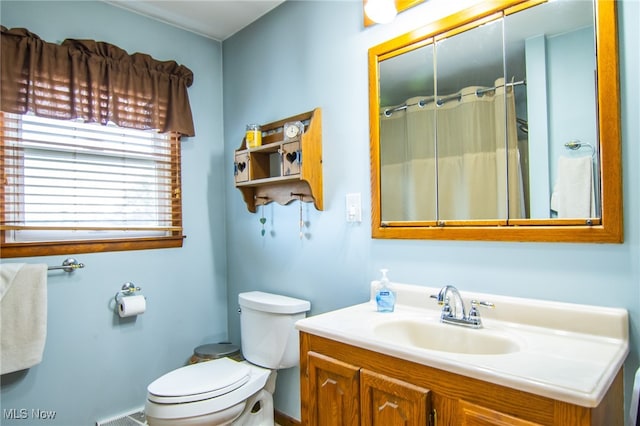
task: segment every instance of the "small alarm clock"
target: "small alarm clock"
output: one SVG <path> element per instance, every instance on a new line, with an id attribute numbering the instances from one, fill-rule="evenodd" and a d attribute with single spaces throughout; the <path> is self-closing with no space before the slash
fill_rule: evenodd
<path id="1" fill-rule="evenodd" d="M 285 123 L 283 131 L 284 135 L 284 141 L 297 140 L 304 132 L 304 125 L 300 120 L 295 122 L 291 122 Z"/>

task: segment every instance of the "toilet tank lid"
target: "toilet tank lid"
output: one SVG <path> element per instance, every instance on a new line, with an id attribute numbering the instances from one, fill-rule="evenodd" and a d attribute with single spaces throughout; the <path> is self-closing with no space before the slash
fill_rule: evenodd
<path id="1" fill-rule="evenodd" d="M 286 296 L 257 291 L 239 293 L 238 300 L 241 307 L 245 307 L 264 312 L 284 314 L 292 314 L 305 312 L 310 310 L 310 302 L 305 300 L 298 299 Z"/>

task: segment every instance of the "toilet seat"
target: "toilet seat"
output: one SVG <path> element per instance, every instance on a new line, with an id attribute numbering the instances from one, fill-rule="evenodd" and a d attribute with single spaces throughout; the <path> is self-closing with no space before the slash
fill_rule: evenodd
<path id="1" fill-rule="evenodd" d="M 191 365 L 174 370 L 157 379 L 148 386 L 148 400 L 162 404 L 172 404 L 194 402 L 214 398 L 233 391 L 249 382 L 251 370 L 248 364 L 234 361 L 228 358 L 219 359 Z"/>
<path id="2" fill-rule="evenodd" d="M 150 424 L 159 424 L 173 425 L 181 419 L 201 418 L 216 419 L 212 424 L 227 424 L 220 419 L 235 419 L 244 408 L 249 397 L 257 393 L 264 388 L 273 371 L 256 366 L 245 361 L 238 362 L 228 358 L 221 358 L 215 360 L 189 365 L 168 373 L 148 386 L 147 399 L 145 406 L 145 413 Z M 167 376 L 172 377 L 177 370 L 186 370 L 188 373 L 176 373 L 175 377 L 186 380 L 186 376 L 196 376 L 200 373 L 207 376 L 211 381 L 208 385 L 202 384 L 197 387 L 182 387 L 181 380 L 175 379 L 176 387 L 172 389 L 169 384 L 165 389 L 165 384 L 174 379 L 163 379 Z M 249 372 L 246 380 L 240 379 L 231 384 L 233 377 L 243 376 L 245 371 Z M 204 393 L 209 395 L 219 390 L 219 396 L 204 398 Z M 186 403 L 167 402 L 182 399 L 193 401 Z M 222 376 L 232 378 L 220 382 Z M 215 376 L 214 370 L 220 373 L 221 377 Z M 200 392 L 196 391 L 208 388 L 210 389 Z M 158 381 L 163 385 L 154 385 Z M 222 388 L 228 391 L 223 393 Z M 189 395 L 178 395 L 184 393 Z M 226 385 L 221 386 L 226 381 Z M 229 391 L 235 385 L 234 389 Z"/>

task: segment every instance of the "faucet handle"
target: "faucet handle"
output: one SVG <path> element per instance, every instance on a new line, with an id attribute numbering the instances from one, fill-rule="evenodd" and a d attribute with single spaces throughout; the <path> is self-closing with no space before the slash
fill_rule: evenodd
<path id="1" fill-rule="evenodd" d="M 448 305 L 449 301 L 448 297 L 447 296 L 448 291 L 452 289 L 455 290 L 455 287 L 448 285 L 443 287 L 442 287 L 437 295 L 430 295 L 430 297 L 436 299 L 438 304 L 441 305 Z"/>
<path id="2" fill-rule="evenodd" d="M 496 305 L 491 302 L 485 301 L 471 300 L 471 304 L 472 308 L 476 308 L 479 306 L 488 307 L 486 308 L 494 309 Z"/>
<path id="3" fill-rule="evenodd" d="M 493 303 L 485 301 L 471 300 L 471 308 L 469 312 L 469 318 L 471 319 L 475 319 L 479 321 L 480 317 L 480 313 L 479 312 L 478 307 L 481 306 L 491 309 L 495 309 L 495 305 Z"/>
<path id="4" fill-rule="evenodd" d="M 492 309 L 496 307 L 493 303 L 485 301 L 471 300 L 470 305 L 471 303 L 471 308 L 469 312 L 468 318 L 469 322 L 473 324 L 475 328 L 482 328 L 482 322 L 478 308 L 480 306 L 486 307 Z"/>
<path id="5" fill-rule="evenodd" d="M 449 297 L 445 297 L 441 294 L 437 295 L 430 295 L 430 298 L 435 299 L 440 306 L 448 307 L 449 305 Z"/>

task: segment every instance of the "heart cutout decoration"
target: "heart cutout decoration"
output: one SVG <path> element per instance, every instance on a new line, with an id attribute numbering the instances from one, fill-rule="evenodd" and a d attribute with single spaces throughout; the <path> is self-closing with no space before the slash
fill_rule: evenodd
<path id="1" fill-rule="evenodd" d="M 290 152 L 286 154 L 286 159 L 291 163 L 293 163 L 297 158 L 297 152 Z"/>
<path id="2" fill-rule="evenodd" d="M 243 171 L 246 167 L 246 163 L 244 162 L 239 162 L 237 165 L 239 171 L 242 172 L 243 172 Z"/>

